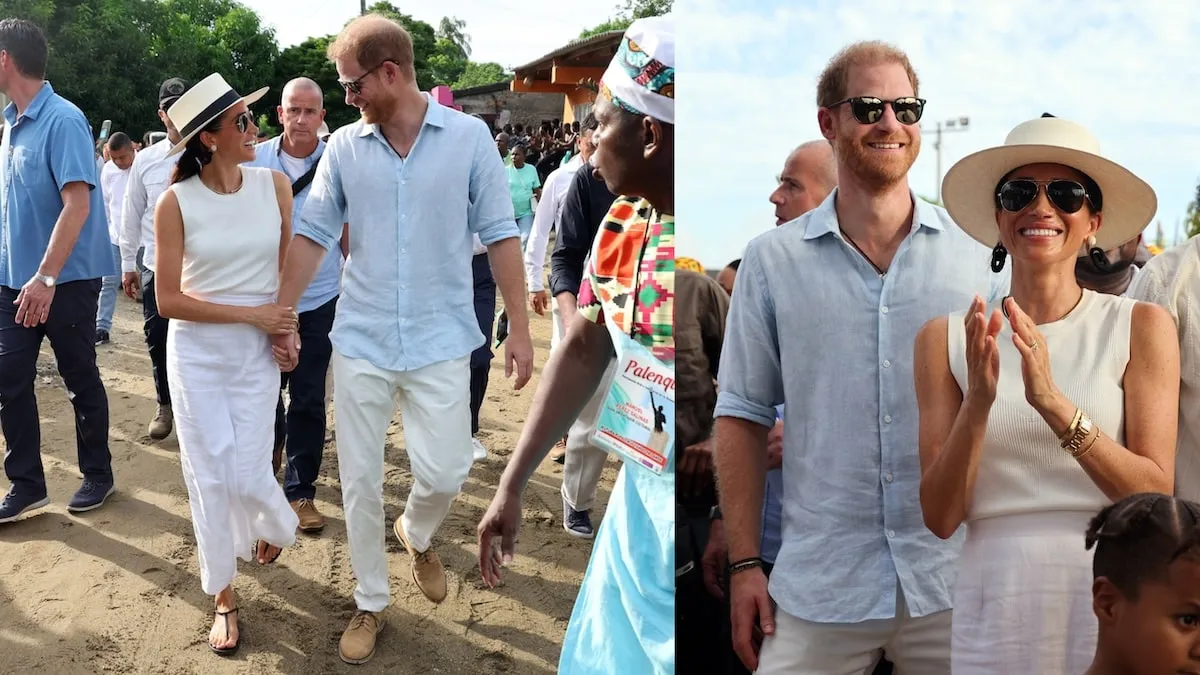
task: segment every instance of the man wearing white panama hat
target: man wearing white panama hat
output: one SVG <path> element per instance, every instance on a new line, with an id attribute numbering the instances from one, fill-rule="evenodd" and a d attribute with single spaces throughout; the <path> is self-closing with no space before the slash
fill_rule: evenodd
<path id="1" fill-rule="evenodd" d="M 1173 484 L 1179 364 L 1172 319 L 1161 307 L 1081 288 L 1074 273 L 1081 248 L 1094 258 L 1140 233 L 1157 208 L 1153 189 L 1125 168 L 1101 155 L 1096 139 L 1081 125 L 1047 115 L 1015 127 L 1003 145 L 965 156 L 947 174 L 942 191 L 950 214 L 976 241 L 993 248 L 992 269 L 999 272 L 1011 256 L 1011 296 L 991 305 L 976 297 L 967 309 L 930 321 L 918 334 L 915 350 L 915 384 L 920 407 L 921 505 L 927 526 L 942 539 L 967 526 L 955 591 L 951 651 L 953 673 L 1004 673 L 1074 674 L 1087 670 L 1095 651 L 1097 623 L 1091 609 L 1092 554 L 1079 544 L 1089 522 L 1101 508 L 1138 492 L 1170 492 Z"/>
<path id="2" fill-rule="evenodd" d="M 399 398 L 413 483 L 403 515 L 395 521 L 393 530 L 411 557 L 411 577 L 428 600 L 441 603 L 448 594 L 446 574 L 432 541 L 471 469 L 469 355 L 484 342 L 473 308 L 472 234 L 485 246 L 510 319 L 506 371 L 517 371 L 516 388 L 525 386 L 533 367 L 519 239 L 503 166 L 484 122 L 437 103 L 416 86 L 411 36 L 397 23 L 375 14 L 353 20 L 331 44 L 327 53 L 339 72 L 347 104 L 359 107 L 363 120 L 339 129 L 329 139 L 290 247 L 279 301 L 290 306 L 301 297 L 325 252 L 339 243 L 344 223 L 348 223 L 351 254 L 345 266 L 343 287 L 332 333 L 338 457 L 352 567 L 358 583 L 355 593 L 357 611 L 339 643 L 339 655 L 346 663 L 364 663 L 372 657 L 390 598 L 383 495 L 385 437 Z M 278 358 L 294 364 L 299 345 L 294 340 L 277 343 Z"/>
<path id="3" fill-rule="evenodd" d="M 832 59 L 817 84 L 818 126 L 834 148 L 839 186 L 818 208 L 753 240 L 745 251 L 734 290 L 721 362 L 716 429 L 721 508 L 729 543 L 731 604 L 735 648 L 745 665 L 762 673 L 866 673 L 886 655 L 898 672 L 948 673 L 951 590 L 957 560 L 957 541 L 941 542 L 924 527 L 918 505 L 917 402 L 913 393 L 911 346 L 920 325 L 979 294 L 999 298 L 1007 280 L 987 270 L 987 249 L 970 240 L 942 209 L 915 197 L 906 178 L 920 148 L 919 122 L 924 106 L 915 72 L 903 51 L 877 41 L 851 44 Z M 769 582 L 761 569 L 760 535 L 768 433 L 785 398 L 783 456 L 783 538 Z"/>

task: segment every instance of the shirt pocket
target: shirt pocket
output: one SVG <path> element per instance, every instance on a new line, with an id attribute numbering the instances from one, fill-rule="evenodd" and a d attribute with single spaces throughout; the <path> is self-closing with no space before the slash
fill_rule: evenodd
<path id="1" fill-rule="evenodd" d="M 44 154 L 40 151 L 25 147 L 13 147 L 12 152 L 12 172 L 13 180 L 29 188 L 44 188 L 53 185 L 54 179 L 49 167 L 44 162 Z"/>

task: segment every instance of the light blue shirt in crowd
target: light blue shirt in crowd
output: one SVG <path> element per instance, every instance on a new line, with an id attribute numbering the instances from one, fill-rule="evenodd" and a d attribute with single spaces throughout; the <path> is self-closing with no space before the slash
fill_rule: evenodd
<path id="1" fill-rule="evenodd" d="M 69 183 L 82 182 L 89 186 L 89 212 L 72 252 L 57 277 L 57 283 L 96 279 L 117 274 L 99 179 L 91 129 L 86 118 L 78 107 L 55 93 L 49 82 L 45 83 L 19 119 L 15 104 L 10 102 L 3 111 L 4 125 L 0 141 L 0 242 L 0 285 L 19 290 L 36 274 L 48 248 L 52 233 L 63 209 L 61 190 Z"/>
<path id="2" fill-rule="evenodd" d="M 993 302 L 1007 293 L 1008 275 L 990 272 L 990 250 L 971 239 L 952 222 L 945 210 L 915 198 L 914 222 L 883 278 L 842 236 L 835 209 L 836 190 L 820 207 L 751 241 L 743 257 L 728 318 L 720 372 L 720 391 L 715 413 L 773 427 L 777 405 L 784 404 L 783 539 L 768 589 L 782 610 L 795 617 L 820 623 L 851 623 L 895 617 L 898 581 L 911 615 L 919 617 L 950 609 L 961 534 L 942 542 L 925 528 L 919 502 L 918 413 L 912 373 L 915 335 L 928 320 L 967 308 L 976 293 Z"/>
<path id="3" fill-rule="evenodd" d="M 360 121 L 337 130 L 330 138 L 294 232 L 330 250 L 339 244 L 344 221 L 350 224 L 350 254 L 343 273 L 343 287 L 331 339 L 342 356 L 366 360 L 385 370 L 407 371 L 463 357 L 485 343 L 473 306 L 472 234 L 478 234 L 484 246 L 519 236 L 508 188 L 507 173 L 485 122 L 441 105 L 426 95 L 428 106 L 423 125 L 407 158 L 400 158 L 377 126 Z"/>
<path id="4" fill-rule="evenodd" d="M 339 292 L 343 258 L 340 243 L 328 250 L 308 288 L 298 303 L 297 312 L 302 313 L 319 308 L 335 298 Z M 246 165 L 268 168 L 284 173 L 293 184 L 313 167 L 319 160 L 325 150 L 325 141 L 319 141 L 315 152 L 304 160 L 302 173 L 292 176 L 280 158 L 282 136 L 278 136 L 255 147 L 256 159 Z M 311 184 L 294 196 L 293 207 L 293 232 L 295 227 L 295 223 L 312 188 Z"/>

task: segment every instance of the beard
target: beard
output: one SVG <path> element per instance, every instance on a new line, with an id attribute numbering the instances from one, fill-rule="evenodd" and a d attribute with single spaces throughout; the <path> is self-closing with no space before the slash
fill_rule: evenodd
<path id="1" fill-rule="evenodd" d="M 378 98 L 367 102 L 367 109 L 362 111 L 361 115 L 364 121 L 369 124 L 379 124 L 391 118 L 394 114 L 398 106 L 398 101 L 394 98 L 386 98 L 382 96 Z"/>
<path id="2" fill-rule="evenodd" d="M 918 154 L 920 147 L 920 137 L 883 138 L 867 137 L 856 139 L 840 135 L 835 144 L 835 152 L 838 157 L 844 158 L 848 167 L 853 175 L 867 186 L 878 191 L 892 186 L 905 179 Z M 904 144 L 902 152 L 883 155 L 869 148 L 867 144 L 874 142 L 898 142 Z"/>

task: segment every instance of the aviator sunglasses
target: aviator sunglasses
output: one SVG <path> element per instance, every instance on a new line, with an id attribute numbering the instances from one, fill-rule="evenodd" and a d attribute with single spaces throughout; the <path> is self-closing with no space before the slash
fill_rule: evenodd
<path id="1" fill-rule="evenodd" d="M 918 123 L 922 116 L 926 100 L 914 97 L 903 97 L 889 101 L 870 96 L 860 96 L 849 98 L 828 106 L 831 109 L 849 103 L 854 118 L 862 125 L 873 125 L 881 120 L 886 106 L 891 105 L 897 121 L 905 125 L 912 125 Z"/>
<path id="2" fill-rule="evenodd" d="M 1029 179 L 1016 179 L 1007 181 L 1001 185 L 996 195 L 997 205 L 1007 211 L 1015 213 L 1022 211 L 1036 200 L 1039 190 L 1044 187 L 1048 199 L 1055 208 L 1064 213 L 1071 214 L 1078 212 L 1083 206 L 1085 201 L 1092 202 L 1091 197 L 1084 186 L 1075 181 L 1060 179 L 1045 181 L 1036 181 Z"/>
<path id="3" fill-rule="evenodd" d="M 397 63 L 390 59 L 386 59 L 377 65 L 369 70 L 357 79 L 352 81 L 338 80 L 338 84 L 346 91 L 355 95 L 361 95 L 362 91 L 362 85 L 365 79 L 384 65 L 389 62 L 395 64 Z"/>

